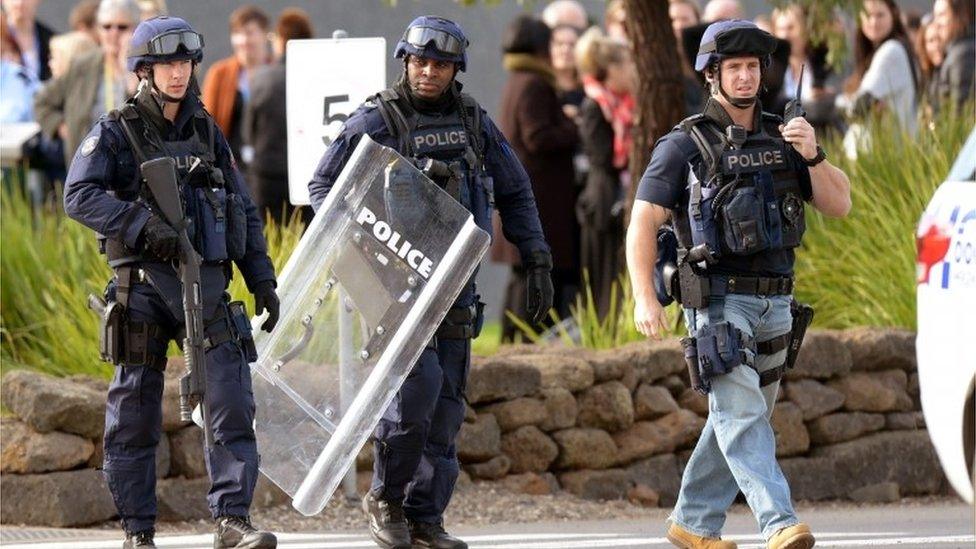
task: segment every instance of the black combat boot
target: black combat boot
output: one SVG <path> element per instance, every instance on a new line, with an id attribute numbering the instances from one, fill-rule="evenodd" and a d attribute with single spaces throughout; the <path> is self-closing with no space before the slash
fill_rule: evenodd
<path id="1" fill-rule="evenodd" d="M 277 539 L 275 535 L 269 532 L 261 531 L 254 528 L 247 516 L 225 516 L 216 519 L 216 529 L 214 537 L 214 549 L 273 549 L 277 547 Z"/>
<path id="2" fill-rule="evenodd" d="M 468 545 L 461 540 L 447 533 L 440 522 L 436 523 L 418 522 L 410 521 L 409 526 L 411 539 L 414 547 L 437 549 L 468 549 Z"/>
<path id="3" fill-rule="evenodd" d="M 126 537 L 123 545 L 123 549 L 148 548 L 155 548 L 154 539 L 154 529 L 150 529 L 134 533 L 126 532 Z"/>
<path id="4" fill-rule="evenodd" d="M 362 505 L 369 521 L 370 535 L 374 542 L 384 549 L 411 549 L 411 537 L 401 504 L 380 500 L 370 492 L 364 496 Z"/>

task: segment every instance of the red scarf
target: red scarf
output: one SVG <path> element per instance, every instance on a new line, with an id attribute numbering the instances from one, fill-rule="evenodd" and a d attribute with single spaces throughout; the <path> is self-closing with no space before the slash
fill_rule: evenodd
<path id="1" fill-rule="evenodd" d="M 600 106 L 606 120 L 611 124 L 614 134 L 613 146 L 614 154 L 613 165 L 619 169 L 625 169 L 628 165 L 629 155 L 633 139 L 632 132 L 636 102 L 634 96 L 628 93 L 619 93 L 609 90 L 598 80 L 590 75 L 584 75 L 582 79 L 585 93 Z"/>

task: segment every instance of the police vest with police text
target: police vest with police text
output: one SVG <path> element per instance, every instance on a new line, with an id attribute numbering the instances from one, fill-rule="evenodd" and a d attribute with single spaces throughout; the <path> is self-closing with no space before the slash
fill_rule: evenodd
<path id="1" fill-rule="evenodd" d="M 689 169 L 688 188 L 690 198 L 687 211 L 677 212 L 675 227 L 679 246 L 686 250 L 705 245 L 714 257 L 733 256 L 750 256 L 768 251 L 788 250 L 799 246 L 805 231 L 804 204 L 796 169 L 789 156 L 791 146 L 777 135 L 778 118 L 763 112 L 760 127 L 737 146 L 712 119 L 700 114 L 687 118 L 678 126 L 691 137 L 701 156 L 701 170 Z"/>
<path id="2" fill-rule="evenodd" d="M 418 160 L 431 159 L 447 163 L 458 176 L 455 181 L 434 180 L 456 200 L 472 213 L 478 226 L 491 234 L 491 209 L 493 205 L 493 182 L 485 171 L 481 130 L 481 108 L 468 94 L 460 93 L 459 107 L 442 114 L 430 114 L 415 110 L 395 89 L 386 89 L 372 98 L 376 105 L 390 134 L 396 138 L 399 152 L 404 156 Z"/>

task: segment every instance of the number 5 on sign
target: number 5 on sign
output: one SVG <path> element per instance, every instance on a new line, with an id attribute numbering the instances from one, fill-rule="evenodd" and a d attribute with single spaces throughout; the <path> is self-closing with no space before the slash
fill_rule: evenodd
<path id="1" fill-rule="evenodd" d="M 386 64 L 388 55 L 385 38 L 347 38 L 335 39 L 292 40 L 287 43 L 287 85 L 286 98 L 288 143 L 289 197 L 292 204 L 309 204 L 308 183 L 325 151 L 331 144 L 350 115 L 366 98 L 386 88 Z"/>

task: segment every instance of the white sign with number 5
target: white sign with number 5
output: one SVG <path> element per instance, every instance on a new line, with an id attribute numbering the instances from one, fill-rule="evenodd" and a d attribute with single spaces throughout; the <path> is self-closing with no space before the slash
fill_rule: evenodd
<path id="1" fill-rule="evenodd" d="M 345 38 L 333 39 L 292 40 L 287 43 L 287 90 L 286 94 L 289 184 L 289 199 L 292 204 L 310 204 L 307 185 L 327 148 L 338 134 L 348 116 L 371 95 L 386 88 L 386 42 L 384 38 Z"/>

